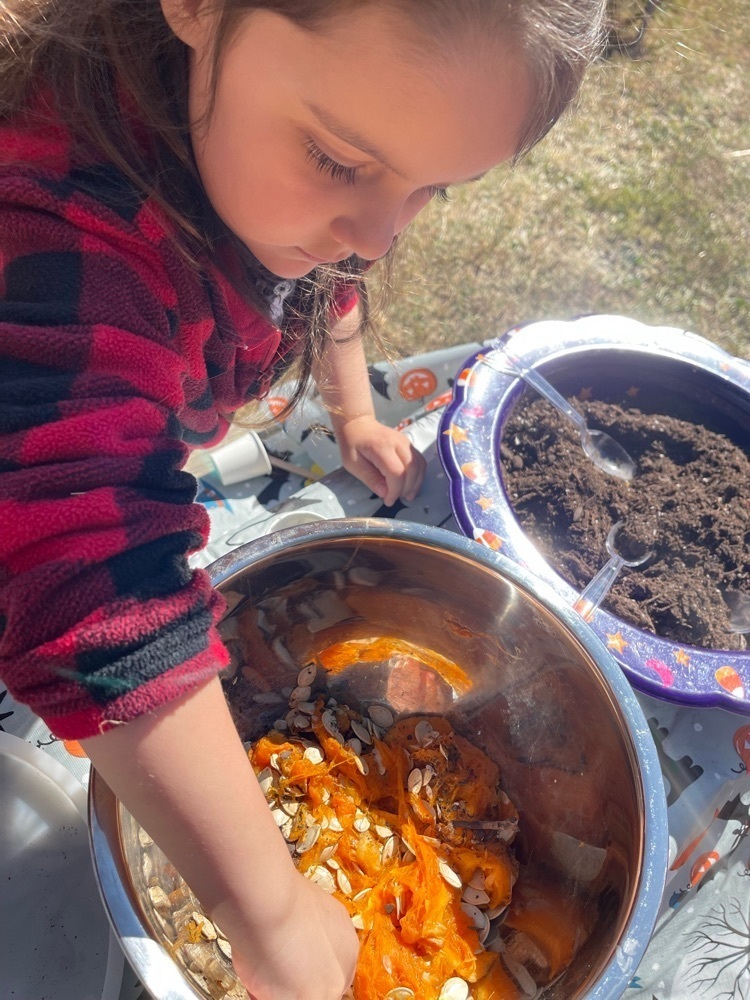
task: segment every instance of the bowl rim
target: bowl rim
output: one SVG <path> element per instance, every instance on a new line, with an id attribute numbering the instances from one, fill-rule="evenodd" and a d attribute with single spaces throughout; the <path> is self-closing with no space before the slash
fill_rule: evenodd
<path id="1" fill-rule="evenodd" d="M 547 321 L 514 327 L 466 359 L 454 384 L 452 399 L 443 413 L 438 434 L 438 454 L 449 481 L 449 495 L 454 516 L 463 534 L 500 548 L 504 554 L 548 583 L 571 605 L 579 593 L 549 565 L 521 528 L 504 488 L 498 450 L 504 426 L 523 391 L 523 381 L 512 372 L 501 373 L 484 365 L 482 359 L 512 340 L 513 353 L 529 365 L 606 350 L 646 354 L 702 371 L 747 394 L 750 410 L 750 365 L 702 337 L 679 328 L 650 326 L 622 316 L 596 315 L 570 320 Z M 720 707 L 739 714 L 750 714 L 750 651 L 707 649 L 674 642 L 637 627 L 599 607 L 589 626 L 612 651 L 634 687 L 656 698 L 694 707 Z M 482 482 L 473 481 L 462 469 L 468 461 L 482 462 Z M 481 495 L 490 506 L 477 505 Z M 458 426 L 467 437 L 455 433 Z M 498 457 L 487 463 L 486 455 Z"/>
<path id="2" fill-rule="evenodd" d="M 288 555 L 298 544 L 360 537 L 391 538 L 447 550 L 493 570 L 530 593 L 566 627 L 594 661 L 612 693 L 625 722 L 631 753 L 639 768 L 635 776 L 636 793 L 641 798 L 644 828 L 640 879 L 634 893 L 633 905 L 612 958 L 580 1000 L 617 1000 L 626 989 L 649 942 L 660 909 L 668 865 L 668 831 L 666 799 L 657 751 L 641 706 L 610 651 L 553 588 L 507 558 L 447 529 L 387 518 L 332 519 L 284 528 L 232 550 L 207 568 L 214 587 L 227 582 L 240 571 L 278 552 Z M 93 767 L 89 788 L 89 837 L 95 872 L 106 911 L 126 955 L 148 991 L 161 1000 L 203 1000 L 159 943 L 152 937 L 130 884 L 122 850 L 118 800 Z"/>

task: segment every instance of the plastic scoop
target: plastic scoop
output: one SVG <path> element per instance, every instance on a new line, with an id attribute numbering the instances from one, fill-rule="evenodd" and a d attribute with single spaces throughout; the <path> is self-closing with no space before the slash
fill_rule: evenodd
<path id="1" fill-rule="evenodd" d="M 583 449 L 588 458 L 605 473 L 624 480 L 632 479 L 637 465 L 624 448 L 605 432 L 589 429 L 584 419 L 552 385 L 533 367 L 527 367 L 517 358 L 503 349 L 502 354 L 509 364 L 512 371 L 522 378 L 575 424 L 579 432 Z M 488 366 L 503 371 L 486 356 L 482 359 Z"/>
<path id="2" fill-rule="evenodd" d="M 586 622 L 590 621 L 612 586 L 623 567 L 633 568 L 641 565 L 652 556 L 651 550 L 637 560 L 626 560 L 615 550 L 615 537 L 624 522 L 620 521 L 614 524 L 608 534 L 605 545 L 609 558 L 580 594 L 573 604 L 573 608 Z"/>

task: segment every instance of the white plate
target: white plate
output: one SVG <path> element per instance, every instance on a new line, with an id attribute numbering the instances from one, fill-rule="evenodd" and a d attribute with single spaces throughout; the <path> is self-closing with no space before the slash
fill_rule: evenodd
<path id="1" fill-rule="evenodd" d="M 94 877 L 88 840 L 86 794 L 82 785 L 60 762 L 20 738 L 0 731 L 0 938 L 3 958 L 0 967 L 0 993 L 18 1000 L 117 1000 L 123 975 L 123 954 L 109 926 Z"/>

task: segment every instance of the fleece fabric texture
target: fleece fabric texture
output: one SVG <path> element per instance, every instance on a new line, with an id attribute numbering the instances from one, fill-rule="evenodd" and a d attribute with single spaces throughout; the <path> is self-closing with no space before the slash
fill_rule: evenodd
<path id="1" fill-rule="evenodd" d="M 107 163 L 73 163 L 65 131 L 55 126 L 20 127 L 0 126 L 0 674 L 12 695 L 40 715 L 58 738 L 82 739 L 144 714 L 186 693 L 219 671 L 228 659 L 215 627 L 224 607 L 204 571 L 191 569 L 186 558 L 207 541 L 208 517 L 195 501 L 196 481 L 182 469 L 191 447 L 215 444 L 226 432 L 233 410 L 266 394 L 289 349 L 276 326 L 250 308 L 212 265 L 196 270 L 177 250 L 171 221 Z M 344 287 L 333 308 L 341 315 L 354 305 L 357 293 Z"/>

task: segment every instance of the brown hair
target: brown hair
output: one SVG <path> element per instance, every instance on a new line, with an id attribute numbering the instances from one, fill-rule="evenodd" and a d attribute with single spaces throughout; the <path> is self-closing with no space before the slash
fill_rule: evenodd
<path id="1" fill-rule="evenodd" d="M 42 81 L 57 98 L 57 111 L 79 143 L 113 163 L 146 197 L 153 198 L 175 221 L 183 250 L 197 263 L 206 253 L 228 274 L 255 308 L 267 314 L 268 300 L 258 286 L 273 280 L 218 219 L 203 194 L 192 155 L 188 129 L 186 49 L 166 23 L 158 0 L 2 0 L 0 7 L 0 118 L 8 119 L 25 107 L 35 86 Z M 274 12 L 313 32 L 330 20 L 374 4 L 403 17 L 449 50 L 470 32 L 479 39 L 504 31 L 523 48 L 534 79 L 535 99 L 517 151 L 519 157 L 547 132 L 574 98 L 586 67 L 601 49 L 605 0 L 228 0 L 214 0 L 221 13 L 215 56 L 216 62 L 242 16 L 253 9 Z M 299 399 L 307 385 L 314 360 L 327 334 L 332 287 L 344 280 L 358 287 L 363 306 L 362 333 L 370 323 L 363 277 L 364 263 L 355 257 L 338 265 L 322 267 L 297 282 L 285 333 L 300 340 L 299 382 L 290 406 Z M 151 148 L 146 151 L 137 123 L 146 123 Z M 128 94 L 131 112 L 123 111 L 122 93 Z"/>

